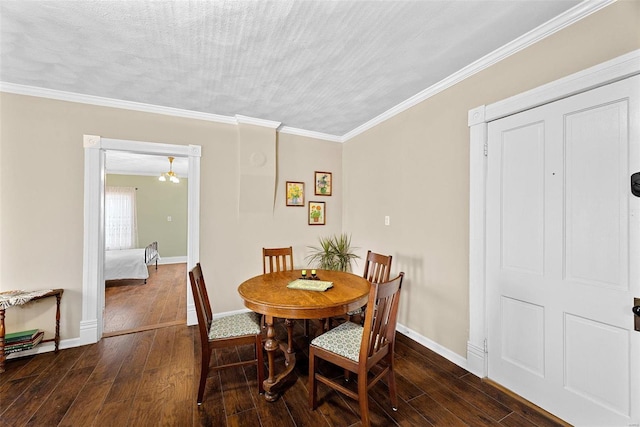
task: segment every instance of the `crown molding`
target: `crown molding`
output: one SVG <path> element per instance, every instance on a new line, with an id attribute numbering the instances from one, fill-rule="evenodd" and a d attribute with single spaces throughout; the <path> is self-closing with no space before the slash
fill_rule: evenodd
<path id="1" fill-rule="evenodd" d="M 79 103 L 131 110 L 194 119 L 209 121 L 228 124 L 237 124 L 236 118 L 228 116 L 198 112 L 181 109 L 128 101 L 56 90 L 4 82 L 0 82 L 0 92 L 4 92 L 30 96 L 46 98 Z"/>
<path id="2" fill-rule="evenodd" d="M 341 136 L 319 132 L 290 127 L 286 126 L 282 126 L 278 131 L 281 133 L 289 134 L 306 137 L 341 143 L 344 142 L 344 138 Z"/>
<path id="3" fill-rule="evenodd" d="M 345 142 L 429 98 L 503 60 L 594 13 L 615 2 L 617 0 L 586 0 L 581 3 L 498 49 L 488 54 L 444 79 L 431 86 L 349 132 L 342 137 Z"/>
<path id="4" fill-rule="evenodd" d="M 256 118 L 240 115 L 235 115 L 236 124 L 247 124 L 265 127 L 269 128 L 276 129 L 281 126 L 281 122 L 279 122 L 263 119 Z"/>

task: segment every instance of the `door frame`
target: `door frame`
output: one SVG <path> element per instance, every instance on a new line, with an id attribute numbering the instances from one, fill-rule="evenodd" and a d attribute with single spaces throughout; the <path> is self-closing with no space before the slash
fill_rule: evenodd
<path id="1" fill-rule="evenodd" d="M 187 212 L 188 228 L 187 257 L 187 271 L 194 267 L 199 258 L 200 204 L 200 167 L 201 145 L 179 145 L 103 138 L 95 135 L 83 135 L 83 141 L 85 162 L 84 171 L 84 220 L 82 318 L 80 324 L 80 334 L 78 346 L 97 342 L 102 338 L 105 285 L 103 272 L 104 264 L 104 225 L 105 155 L 106 150 L 114 150 L 144 154 L 168 156 L 188 157 L 188 203 Z M 197 324 L 197 320 L 192 296 L 187 286 L 187 325 Z"/>
<path id="2" fill-rule="evenodd" d="M 488 145 L 487 130 L 489 122 L 608 84 L 636 75 L 640 73 L 640 49 L 626 54 L 539 87 L 491 104 L 477 107 L 468 111 L 468 125 L 470 129 L 470 193 L 469 216 L 469 339 L 467 343 L 467 370 L 482 378 L 488 376 L 487 326 L 488 315 L 486 296 L 486 219 L 487 149 Z"/>

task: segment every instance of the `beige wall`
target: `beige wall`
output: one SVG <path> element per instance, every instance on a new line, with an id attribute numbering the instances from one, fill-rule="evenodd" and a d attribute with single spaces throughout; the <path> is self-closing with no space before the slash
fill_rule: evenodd
<path id="1" fill-rule="evenodd" d="M 406 271 L 407 275 L 402 295 L 399 322 L 460 355 L 465 356 L 469 322 L 468 245 L 469 183 L 469 131 L 467 125 L 467 110 L 503 99 L 631 51 L 640 48 L 640 1 L 620 1 L 495 65 L 352 139 L 345 144 L 343 157 L 345 206 L 344 229 L 353 233 L 356 245 L 394 255 L 392 272 Z M 384 226 L 384 215 L 391 216 L 391 226 Z"/>
<path id="2" fill-rule="evenodd" d="M 62 304 L 61 334 L 63 339 L 78 337 L 82 308 L 84 134 L 99 135 L 108 138 L 175 144 L 193 144 L 202 146 L 201 171 L 201 212 L 200 257 L 210 290 L 214 311 L 221 312 L 243 308 L 235 289 L 241 281 L 262 271 L 261 247 L 293 245 L 296 266 L 303 266 L 308 245 L 314 245 L 319 234 L 340 232 L 342 223 L 341 144 L 282 134 L 276 141 L 278 167 L 274 205 L 271 213 L 238 215 L 238 126 L 4 93 L 0 93 L 0 207 L 0 290 L 60 287 L 65 289 Z M 286 180 L 305 181 L 307 200 L 311 200 L 314 170 L 334 171 L 334 196 L 327 197 L 328 223 L 322 227 L 307 225 L 306 208 L 285 207 L 284 186 Z M 53 315 L 47 303 L 7 311 L 7 329 L 38 327 L 51 330 Z"/>
<path id="3" fill-rule="evenodd" d="M 640 48 L 640 2 L 622 0 L 356 137 L 343 145 L 285 134 L 277 134 L 276 196 L 272 214 L 238 214 L 238 126 L 0 93 L 0 289 L 62 287 L 66 289 L 63 299 L 62 338 L 78 337 L 81 312 L 83 221 L 83 134 L 142 141 L 202 145 L 200 256 L 216 312 L 242 308 L 236 289 L 241 280 L 261 272 L 260 251 L 263 246 L 294 246 L 295 266 L 303 266 L 308 245 L 315 245 L 318 236 L 345 230 L 350 233 L 362 256 L 369 249 L 394 256 L 393 272 L 406 271 L 399 322 L 460 355 L 465 355 L 468 332 L 468 207 L 469 153 L 468 110 L 518 93 L 636 49 Z M 288 180 L 306 182 L 306 199 L 327 201 L 327 226 L 307 226 L 306 208 L 285 207 L 284 182 Z M 8 326 L 43 326 L 51 318 L 40 305 L 28 309 L 8 311 Z M 312 190 L 314 170 L 334 172 L 334 195 L 317 199 Z M 384 215 L 391 217 L 391 226 L 384 226 Z M 354 269 L 362 270 L 362 261 Z"/>
<path id="4" fill-rule="evenodd" d="M 106 186 L 133 187 L 137 188 L 136 195 L 138 235 L 138 247 L 144 247 L 153 241 L 157 241 L 161 258 L 172 257 L 187 257 L 187 198 L 188 180 L 182 176 L 179 183 L 161 182 L 154 176 L 144 176 L 108 174 L 106 178 Z M 166 218 L 171 217 L 171 222 Z"/>

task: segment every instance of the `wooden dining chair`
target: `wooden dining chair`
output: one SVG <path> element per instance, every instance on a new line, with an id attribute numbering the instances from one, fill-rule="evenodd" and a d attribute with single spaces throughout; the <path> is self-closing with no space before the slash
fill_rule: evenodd
<path id="1" fill-rule="evenodd" d="M 253 312 L 244 312 L 214 319 L 200 263 L 197 263 L 195 267 L 190 271 L 189 275 L 198 321 L 201 345 L 201 371 L 197 401 L 198 405 L 202 404 L 206 380 L 210 371 L 214 372 L 221 369 L 253 365 L 257 365 L 257 377 L 259 393 L 263 394 L 264 367 L 262 347 L 262 329 L 260 325 L 260 316 Z M 243 345 L 252 344 L 255 348 L 255 358 L 251 360 L 232 363 L 210 367 L 210 360 L 214 349 Z"/>
<path id="2" fill-rule="evenodd" d="M 392 256 L 375 253 L 368 249 L 363 275 L 370 283 L 382 283 L 389 280 L 392 260 Z M 352 320 L 355 315 L 363 313 L 364 306 L 351 312 L 348 312 L 349 320 Z"/>
<path id="3" fill-rule="evenodd" d="M 389 280 L 392 260 L 392 256 L 375 253 L 368 249 L 364 268 L 363 277 L 372 283 L 381 283 Z M 364 311 L 364 306 L 351 311 L 347 312 L 346 317 L 349 321 L 353 321 L 354 317 L 360 315 L 362 322 Z M 345 320 L 345 315 L 334 318 L 338 320 Z M 331 318 L 328 324 L 327 329 L 331 328 L 332 323 Z"/>
<path id="4" fill-rule="evenodd" d="M 373 283 L 382 283 L 389 280 L 392 261 L 392 255 L 382 255 L 368 250 L 363 275 L 366 279 Z"/>
<path id="5" fill-rule="evenodd" d="M 263 274 L 284 271 L 290 271 L 294 269 L 293 264 L 293 253 L 291 245 L 290 247 L 278 248 L 263 248 Z M 285 326 L 287 327 L 290 351 L 292 351 L 291 347 L 293 330 L 293 321 L 285 318 Z M 305 337 L 309 335 L 309 325 L 306 319 L 304 322 Z"/>
<path id="6" fill-rule="evenodd" d="M 289 271 L 293 270 L 293 258 L 292 247 L 278 248 L 263 248 L 263 273 L 265 274 L 273 272 L 285 271 Z"/>
<path id="7" fill-rule="evenodd" d="M 317 406 L 317 383 L 321 382 L 359 402 L 362 425 L 366 427 L 370 426 L 368 403 L 368 390 L 386 375 L 393 411 L 397 410 L 398 403 L 394 370 L 394 353 L 396 325 L 400 294 L 404 273 L 402 272 L 394 280 L 378 284 L 373 283 L 370 289 L 365 318 L 363 325 L 347 321 L 313 339 L 309 349 L 309 408 L 314 411 Z M 318 358 L 327 361 L 357 375 L 357 391 L 351 390 L 336 380 L 320 374 L 318 368 Z M 368 374 L 375 365 L 383 368 L 369 380 Z"/>

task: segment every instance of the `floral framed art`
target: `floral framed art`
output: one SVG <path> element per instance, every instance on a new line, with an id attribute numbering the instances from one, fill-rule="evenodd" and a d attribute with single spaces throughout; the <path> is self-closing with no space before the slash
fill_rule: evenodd
<path id="1" fill-rule="evenodd" d="M 316 171 L 314 179 L 315 187 L 315 195 L 326 196 L 332 196 L 332 173 L 328 172 Z"/>
<path id="2" fill-rule="evenodd" d="M 325 202 L 309 201 L 309 225 L 326 225 L 326 217 Z"/>
<path id="3" fill-rule="evenodd" d="M 304 182 L 296 182 L 286 181 L 286 206 L 295 206 L 304 207 L 305 204 L 304 199 Z"/>

